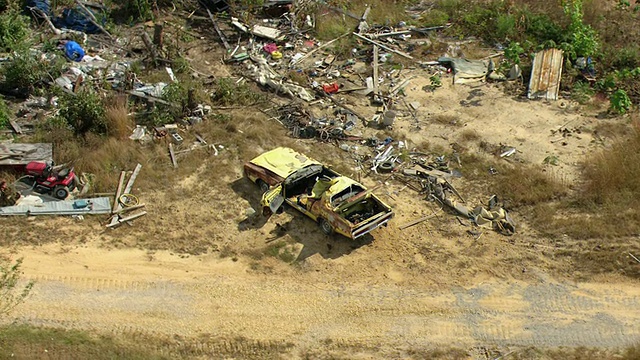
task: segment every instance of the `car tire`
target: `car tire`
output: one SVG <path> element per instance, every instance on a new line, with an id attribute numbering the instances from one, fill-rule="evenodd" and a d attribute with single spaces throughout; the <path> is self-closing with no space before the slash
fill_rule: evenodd
<path id="1" fill-rule="evenodd" d="M 258 179 L 256 182 L 260 189 L 263 194 L 267 192 L 270 188 L 268 184 L 262 180 Z"/>
<path id="2" fill-rule="evenodd" d="M 333 225 L 330 224 L 328 220 L 322 218 L 320 219 L 319 220 L 319 224 L 321 231 L 327 235 L 331 235 L 334 234 L 334 230 L 335 232 Z"/>
<path id="3" fill-rule="evenodd" d="M 386 172 L 384 173 L 390 172 L 394 170 L 394 163 L 389 161 L 387 161 L 380 164 L 379 164 L 378 168 L 380 171 L 381 172 Z"/>
<path id="4" fill-rule="evenodd" d="M 53 196 L 61 200 L 65 200 L 68 196 L 69 194 L 69 190 L 67 187 L 59 186 L 55 188 L 54 187 Z"/>

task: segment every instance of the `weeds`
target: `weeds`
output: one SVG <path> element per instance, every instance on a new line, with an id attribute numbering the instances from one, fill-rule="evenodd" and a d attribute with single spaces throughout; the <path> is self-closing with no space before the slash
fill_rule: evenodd
<path id="1" fill-rule="evenodd" d="M 217 105 L 227 106 L 232 105 L 243 105 L 245 106 L 254 105 L 265 100 L 264 95 L 256 91 L 245 83 L 237 84 L 230 78 L 219 78 L 215 85 L 213 94 L 211 96 L 211 100 Z"/>
<path id="2" fill-rule="evenodd" d="M 30 33 L 29 26 L 29 18 L 25 16 L 21 13 L 19 5 L 15 2 L 12 2 L 7 9 L 0 13 L 0 48 L 4 51 L 12 51 L 23 45 Z"/>
<path id="3" fill-rule="evenodd" d="M 108 136 L 123 140 L 128 138 L 134 126 L 132 119 L 128 116 L 128 102 L 126 96 L 116 96 L 112 98 L 105 100 L 105 123 Z"/>
<path id="4" fill-rule="evenodd" d="M 7 128 L 10 124 L 9 120 L 10 122 L 11 115 L 8 107 L 4 99 L 0 98 L 0 129 L 4 129 Z"/>
<path id="5" fill-rule="evenodd" d="M 29 294 L 34 284 L 31 280 L 25 284 L 19 283 L 21 272 L 22 259 L 18 259 L 13 264 L 6 259 L 0 257 L 0 315 L 6 315 L 14 308 L 24 301 Z"/>

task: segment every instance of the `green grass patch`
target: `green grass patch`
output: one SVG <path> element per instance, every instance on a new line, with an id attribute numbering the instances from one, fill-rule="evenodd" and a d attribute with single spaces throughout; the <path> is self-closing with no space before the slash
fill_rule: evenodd
<path id="1" fill-rule="evenodd" d="M 0 358 L 35 359 L 63 358 L 106 359 L 170 359 L 170 356 L 162 355 L 154 349 L 145 349 L 145 344 L 128 342 L 110 337 L 93 335 L 86 332 L 75 330 L 65 330 L 46 328 L 39 328 L 22 325 L 13 325 L 0 328 Z"/>

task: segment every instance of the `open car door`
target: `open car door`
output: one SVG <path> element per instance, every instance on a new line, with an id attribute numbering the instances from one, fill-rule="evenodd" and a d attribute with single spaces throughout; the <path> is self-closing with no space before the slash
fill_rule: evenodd
<path id="1" fill-rule="evenodd" d="M 264 193 L 262 197 L 261 203 L 263 210 L 263 216 L 270 216 L 278 210 L 283 204 L 285 199 L 282 193 L 282 186 L 281 184 Z"/>

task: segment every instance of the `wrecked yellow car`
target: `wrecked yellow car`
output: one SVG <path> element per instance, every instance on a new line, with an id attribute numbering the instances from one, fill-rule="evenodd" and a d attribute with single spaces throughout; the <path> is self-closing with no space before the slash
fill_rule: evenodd
<path id="1" fill-rule="evenodd" d="M 288 148 L 276 148 L 257 157 L 244 165 L 245 176 L 260 187 L 264 193 L 262 199 L 263 215 L 269 216 L 279 210 L 285 202 L 317 222 L 324 233 L 329 235 L 335 232 L 352 239 L 358 238 L 387 223 L 394 215 L 392 209 L 363 185 L 330 169 L 298 152 Z"/>

